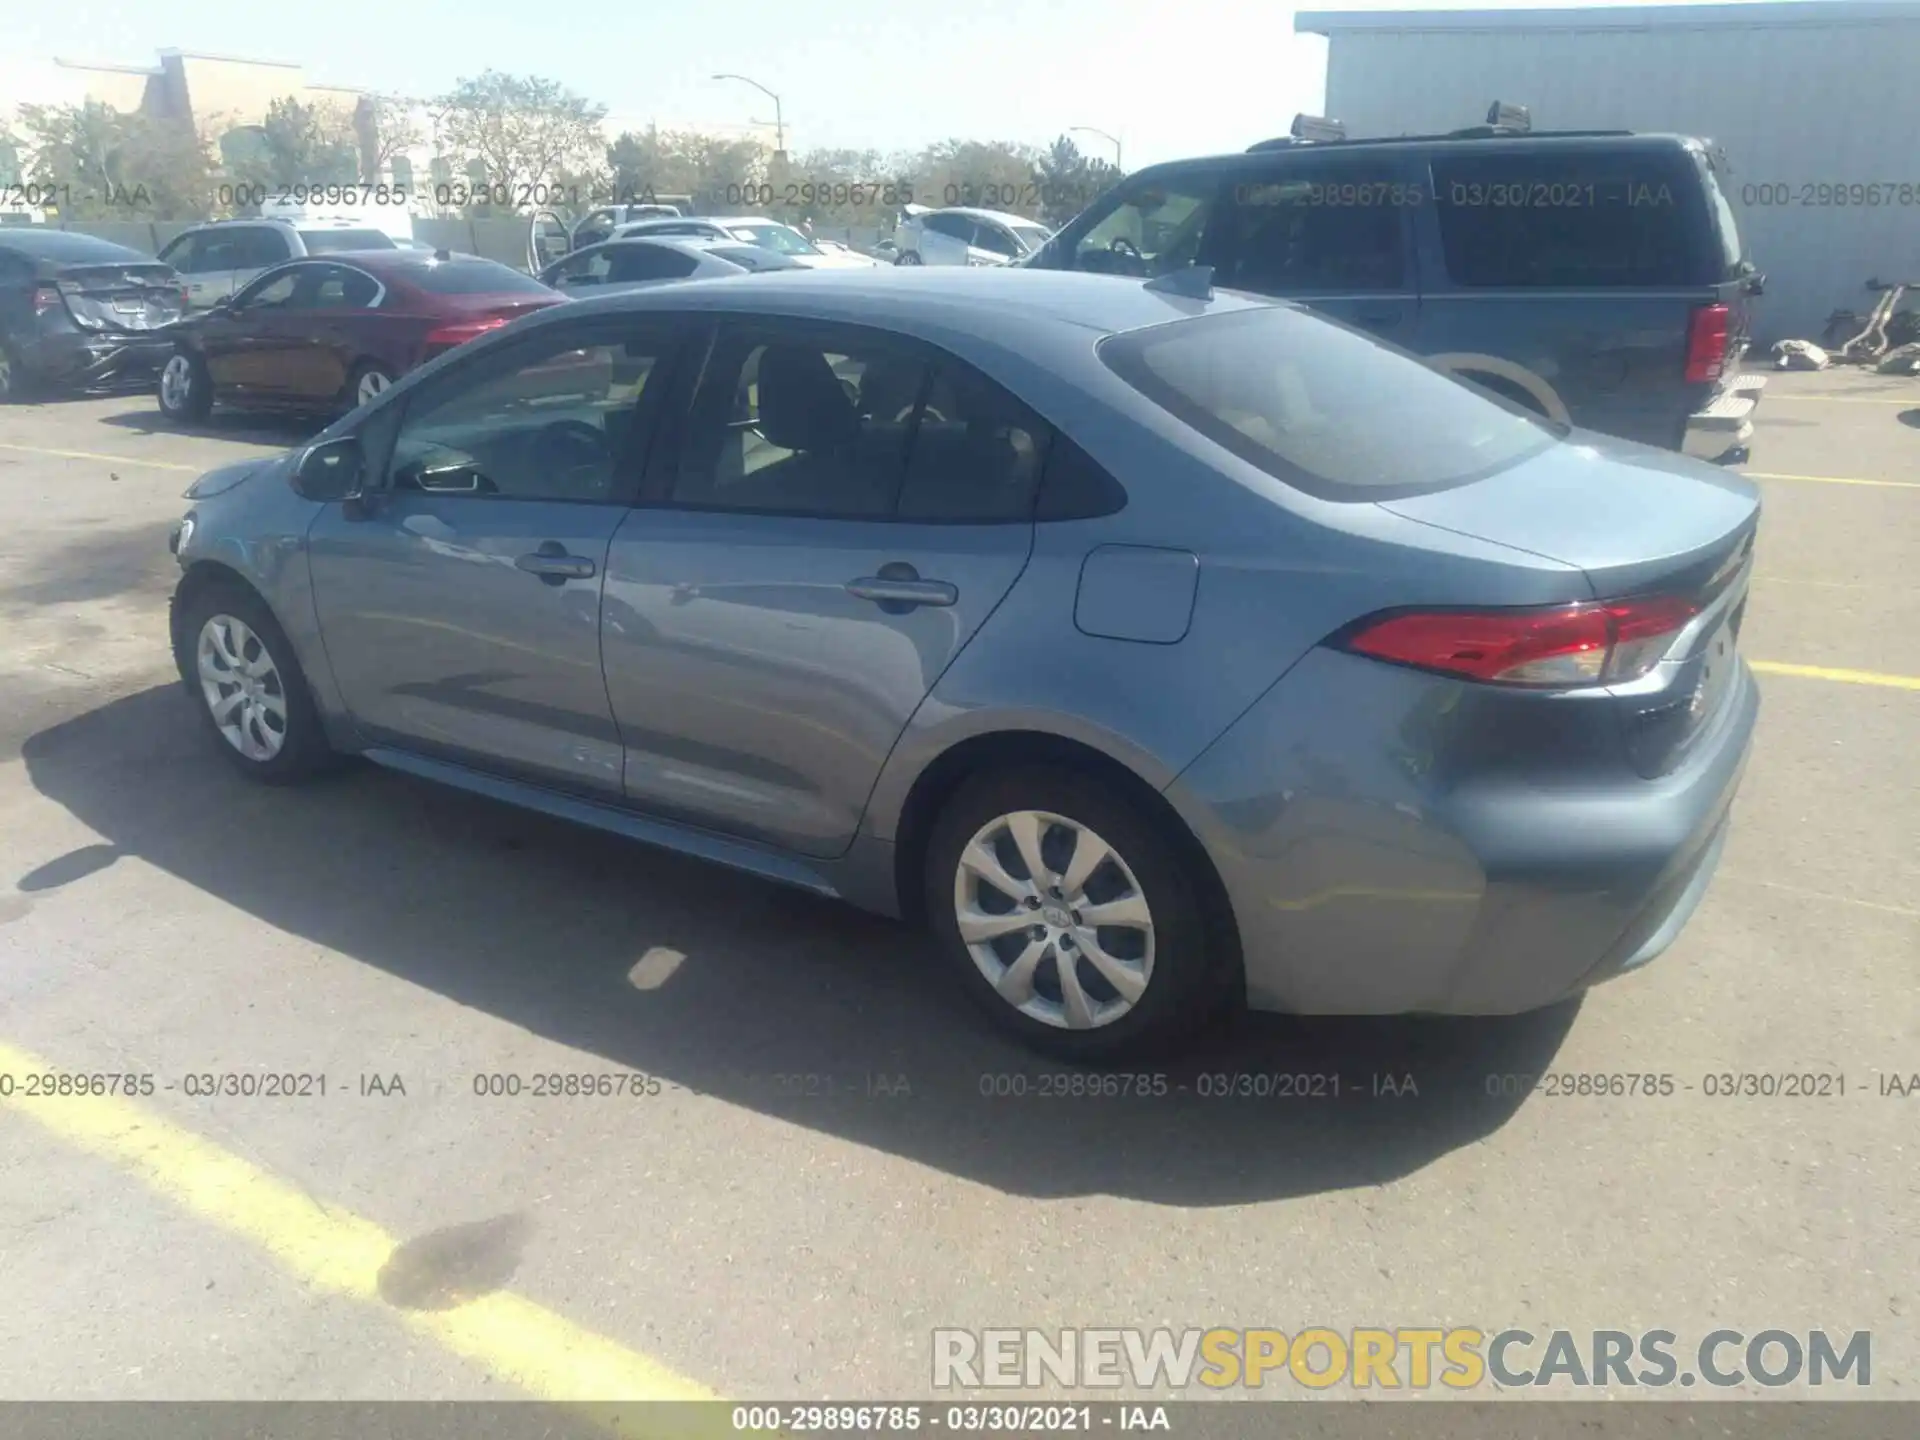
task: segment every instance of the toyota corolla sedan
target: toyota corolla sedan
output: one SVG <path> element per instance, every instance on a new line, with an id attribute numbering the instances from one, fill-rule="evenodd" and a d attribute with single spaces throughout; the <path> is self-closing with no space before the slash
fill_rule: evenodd
<path id="1" fill-rule="evenodd" d="M 960 985 L 1037 1049 L 1100 1064 L 1165 1050 L 1230 1005 L 1308 1013 L 1507 1013 L 1542 1006 L 1644 965 L 1670 945 L 1710 883 L 1755 725 L 1758 693 L 1737 650 L 1760 504 L 1743 478 L 1675 455 L 1556 428 L 1343 325 L 1291 305 L 1213 289 L 1201 269 L 1142 283 L 1066 272 L 926 270 L 740 277 L 587 299 L 520 319 L 410 374 L 298 451 L 203 476 L 177 532 L 172 637 L 181 676 L 215 749 L 258 781 L 288 783 L 346 754 L 930 925 Z"/>

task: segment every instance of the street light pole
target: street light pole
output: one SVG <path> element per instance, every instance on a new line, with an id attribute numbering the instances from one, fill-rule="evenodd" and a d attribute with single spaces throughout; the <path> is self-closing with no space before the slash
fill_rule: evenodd
<path id="1" fill-rule="evenodd" d="M 783 119 L 780 99 L 778 95 L 767 87 L 746 76 L 729 73 L 712 75 L 713 80 L 733 80 L 748 84 L 765 94 L 773 101 L 776 113 L 776 151 L 781 154 L 785 152 Z"/>
<path id="2" fill-rule="evenodd" d="M 1094 127 L 1082 126 L 1068 127 L 1070 132 L 1091 134 L 1106 140 L 1115 147 L 1115 169 L 1124 170 L 1121 141 L 1118 137 Z"/>

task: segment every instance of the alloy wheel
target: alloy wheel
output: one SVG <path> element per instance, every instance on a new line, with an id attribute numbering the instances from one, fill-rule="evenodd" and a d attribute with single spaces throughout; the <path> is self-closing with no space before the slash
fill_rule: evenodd
<path id="1" fill-rule="evenodd" d="M 376 397 L 389 387 L 392 382 L 384 372 L 371 370 L 361 376 L 356 387 L 356 404 L 364 404 Z"/>
<path id="2" fill-rule="evenodd" d="M 1041 811 L 1017 811 L 997 817 L 980 828 L 961 851 L 952 893 L 958 930 L 977 968 L 1006 1003 L 1033 1019 L 1061 1029 L 1084 1030 L 1110 1025 L 1128 1014 L 1143 997 L 1153 975 L 1155 927 L 1144 891 L 1121 855 L 1091 828 L 1064 816 Z"/>
<path id="3" fill-rule="evenodd" d="M 209 713 L 221 735 L 246 759 L 263 763 L 277 758 L 287 742 L 288 709 L 285 685 L 276 664 L 263 639 L 242 620 L 227 614 L 214 614 L 202 625 L 196 645 L 197 674 Z"/>
<path id="4" fill-rule="evenodd" d="M 193 383 L 192 364 L 185 355 L 177 354 L 170 357 L 162 371 L 160 383 L 160 396 L 163 406 L 170 411 L 179 411 L 185 408 L 189 400 Z"/>

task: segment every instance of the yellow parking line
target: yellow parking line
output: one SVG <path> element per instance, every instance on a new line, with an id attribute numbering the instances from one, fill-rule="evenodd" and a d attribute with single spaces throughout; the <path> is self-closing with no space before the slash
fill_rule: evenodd
<path id="1" fill-rule="evenodd" d="M 1840 683 L 1887 687 L 1920 691 L 1920 676 L 1909 676 L 1861 670 L 1803 665 L 1755 660 L 1749 660 L 1750 668 L 1759 673 L 1825 680 Z"/>
<path id="2" fill-rule="evenodd" d="M 395 1318 L 533 1395 L 557 1402 L 676 1400 L 711 1400 L 713 1393 L 668 1367 L 515 1295 L 498 1291 L 440 1311 L 411 1310 L 389 1305 L 379 1293 L 379 1274 L 398 1247 L 395 1240 L 371 1222 L 317 1201 L 299 1189 L 127 1100 L 111 1096 L 25 1097 L 25 1076 L 58 1068 L 0 1041 L 0 1073 L 14 1076 L 13 1093 L 0 1103 L 41 1124 L 58 1139 L 121 1166 L 191 1213 L 263 1248 L 288 1272 L 312 1287 L 380 1307 Z"/>
<path id="3" fill-rule="evenodd" d="M 1920 400 L 1910 395 L 1877 397 L 1804 395 L 1796 395 L 1769 391 L 1764 398 L 1770 404 L 1779 401 L 1794 403 L 1845 403 L 1892 404 L 1910 407 L 1920 406 Z"/>
<path id="4" fill-rule="evenodd" d="M 199 473 L 210 467 L 153 460 L 129 456 L 83 451 L 34 447 L 5 443 L 0 443 L 1 450 L 59 458 L 78 459 L 191 473 Z"/>
<path id="5" fill-rule="evenodd" d="M 1911 488 L 1920 489 L 1920 482 L 1862 478 L 1822 476 L 1748 471 L 1739 471 L 1745 478 L 1757 480 L 1787 481 L 1892 488 Z"/>

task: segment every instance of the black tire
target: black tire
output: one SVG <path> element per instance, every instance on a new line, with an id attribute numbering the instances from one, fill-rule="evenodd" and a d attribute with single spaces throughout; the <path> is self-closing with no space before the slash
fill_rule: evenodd
<path id="1" fill-rule="evenodd" d="M 25 403 L 34 397 L 35 390 L 30 373 L 26 369 L 11 345 L 0 342 L 0 404 Z"/>
<path id="2" fill-rule="evenodd" d="M 177 423 L 200 423 L 209 416 L 213 403 L 213 385 L 203 359 L 190 351 L 182 349 L 175 352 L 163 366 L 156 390 L 159 407 L 166 418 Z M 185 392 L 170 400 L 168 376 L 176 361 L 185 362 L 187 381 Z"/>
<path id="3" fill-rule="evenodd" d="M 292 646 L 266 603 L 253 591 L 238 581 L 217 581 L 195 587 L 174 605 L 171 621 L 176 662 L 188 695 L 212 744 L 246 777 L 270 785 L 294 784 L 330 767 L 338 759 L 331 749 Z M 259 683 L 265 696 L 279 695 L 284 713 L 279 746 L 270 756 L 245 754 L 216 721 L 199 674 L 199 646 L 204 629 L 222 616 L 240 621 L 271 660 L 273 678 Z M 275 728 L 264 717 L 251 734 L 257 740 Z M 250 643 L 241 647 L 249 660 L 258 653 Z"/>
<path id="4" fill-rule="evenodd" d="M 1203 889 L 1180 850 L 1167 838 L 1165 818 L 1154 817 L 1110 780 L 1068 768 L 1019 767 L 984 773 L 965 782 L 943 809 L 930 836 L 924 880 L 926 912 L 941 949 L 960 984 L 996 1023 L 1032 1048 L 1071 1063 L 1098 1065 L 1135 1061 L 1172 1052 L 1219 1016 L 1233 995 L 1231 963 L 1216 926 L 1209 925 L 1202 901 Z M 1000 817 L 1023 811 L 1042 811 L 1093 830 L 1129 869 L 1152 915 L 1152 961 L 1144 991 L 1126 1013 L 1093 1028 L 1069 1029 L 1027 1013 L 1002 998 L 960 935 L 955 888 L 962 853 L 981 829 Z M 1062 1000 L 1059 974 L 1047 974 L 1058 959 L 1043 959 L 1034 974 L 1035 990 L 1052 992 L 1047 1004 Z M 1055 829 L 1042 839 L 1046 860 L 1065 868 L 1056 844 L 1069 843 L 1064 831 Z M 1074 972 L 1085 988 L 1103 985 L 1109 998 L 1118 995 L 1079 957 Z M 1020 948 L 1026 937 L 1008 936 L 1008 949 Z M 1027 878 L 1008 863 L 1007 873 L 1017 880 Z M 1097 879 L 1118 882 L 1116 871 Z"/>
<path id="5" fill-rule="evenodd" d="M 348 378 L 342 400 L 347 409 L 354 409 L 361 403 L 358 397 L 361 384 L 368 376 L 378 376 L 382 381 L 382 390 L 392 385 L 397 377 L 387 367 L 371 361 L 362 361 L 354 367 Z"/>
<path id="6" fill-rule="evenodd" d="M 920 266 L 923 262 L 918 253 L 913 251 L 903 251 L 895 258 L 895 266 Z"/>

